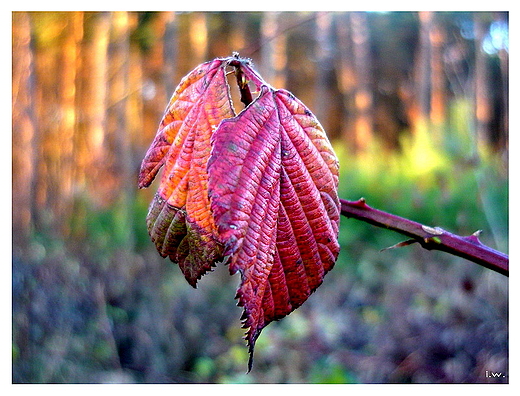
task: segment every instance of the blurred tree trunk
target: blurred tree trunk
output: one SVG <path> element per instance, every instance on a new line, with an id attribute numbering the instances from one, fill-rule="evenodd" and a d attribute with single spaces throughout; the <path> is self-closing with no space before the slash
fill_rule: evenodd
<path id="1" fill-rule="evenodd" d="M 413 126 L 412 132 L 417 131 L 418 124 L 423 125 L 429 119 L 430 113 L 430 100 L 431 68 L 432 64 L 431 59 L 431 47 L 430 34 L 432 29 L 433 17 L 433 12 L 429 11 L 420 11 L 418 15 L 420 24 L 419 29 L 419 42 L 414 73 L 414 84 L 415 88 L 410 110 L 410 119 Z"/>
<path id="2" fill-rule="evenodd" d="M 154 39 L 150 46 L 141 50 L 141 66 L 141 76 L 136 75 L 138 71 L 136 68 L 134 77 L 130 80 L 142 84 L 142 90 L 136 85 L 137 91 L 141 91 L 141 96 L 143 111 L 143 117 L 141 125 L 143 132 L 136 135 L 136 144 L 140 147 L 145 147 L 153 139 L 167 103 L 174 90 L 167 92 L 164 82 L 166 79 L 167 67 L 174 71 L 174 63 L 167 65 L 165 46 L 166 48 L 166 28 L 174 14 L 171 12 L 161 12 L 156 14 L 150 22 L 150 27 L 154 33 Z M 171 80 L 173 75 L 169 75 Z"/>
<path id="3" fill-rule="evenodd" d="M 178 32 L 178 16 L 173 12 L 164 12 L 165 28 L 163 39 L 164 43 L 163 46 L 164 68 L 163 81 L 167 97 L 167 101 L 171 97 L 177 85 L 177 81 L 181 76 L 177 76 L 178 70 L 176 67 L 178 56 L 177 40 Z M 164 103 L 163 105 L 164 109 L 168 103 Z"/>
<path id="4" fill-rule="evenodd" d="M 341 13 L 337 18 L 336 26 L 338 45 L 337 57 L 339 64 L 337 67 L 338 71 L 338 83 L 341 94 L 343 104 L 342 140 L 347 147 L 355 148 L 355 135 L 351 132 L 355 131 L 354 115 L 355 111 L 354 101 L 356 89 L 356 74 L 354 65 L 352 31 L 350 21 L 350 17 L 348 13 Z"/>
<path id="5" fill-rule="evenodd" d="M 318 12 L 316 18 L 316 57 L 317 75 L 315 85 L 314 110 L 318 119 L 325 120 L 330 112 L 331 108 L 331 101 L 330 84 L 334 66 L 332 48 L 333 50 L 332 33 L 332 14 L 328 12 Z"/>
<path id="6" fill-rule="evenodd" d="M 47 228 L 48 220 L 48 208 L 50 199 L 48 191 L 56 188 L 53 182 L 51 171 L 55 145 L 53 140 L 56 118 L 57 107 L 56 73 L 49 73 L 48 70 L 57 70 L 57 45 L 46 46 L 39 34 L 36 34 L 36 41 L 34 45 L 34 57 L 35 79 L 36 83 L 34 101 L 35 102 L 37 131 L 35 135 L 34 156 L 34 221 L 35 231 L 40 232 Z M 52 32 L 48 27 L 52 25 L 53 21 L 44 20 L 41 13 L 35 13 L 30 16 L 35 20 L 45 29 Z M 46 38 L 50 41 L 58 41 L 58 35 Z"/>
<path id="7" fill-rule="evenodd" d="M 505 156 L 507 156 L 509 151 L 509 84 L 509 61 L 508 50 L 501 47 L 498 53 L 501 75 L 502 84 L 501 97 L 501 104 L 502 110 L 501 119 L 499 123 L 501 131 L 497 142 L 496 143 L 499 148 L 501 148 Z M 503 23 L 508 23 L 508 13 L 499 13 L 498 20 Z"/>
<path id="8" fill-rule="evenodd" d="M 371 64 L 369 34 L 366 13 L 362 12 L 352 12 L 350 15 L 354 56 L 354 65 L 356 78 L 355 101 L 355 133 L 356 151 L 363 152 L 367 150 L 373 139 L 373 124 L 374 120 L 373 101 L 371 78 L 372 73 Z"/>
<path id="9" fill-rule="evenodd" d="M 31 327 L 32 322 L 30 306 L 33 296 L 31 291 L 21 281 L 22 287 L 17 287 L 15 280 L 16 267 L 20 264 L 19 258 L 25 253 L 31 234 L 33 223 L 34 181 L 37 170 L 34 146 L 36 144 L 37 130 L 33 97 L 36 89 L 34 78 L 34 57 L 31 50 L 31 19 L 29 14 L 25 12 L 13 12 L 12 17 L 12 47 L 13 51 L 12 64 L 12 229 L 13 256 L 12 263 L 13 272 L 12 281 L 12 328 L 13 334 L 12 339 L 13 351 L 18 351 L 18 361 L 26 362 L 31 358 L 34 348 L 31 341 Z M 33 267 L 29 264 L 24 267 L 29 272 Z M 13 353 L 13 365 L 15 361 Z"/>
<path id="10" fill-rule="evenodd" d="M 188 66 L 190 70 L 197 65 L 206 61 L 208 49 L 208 40 L 207 17 L 205 12 L 194 12 L 190 14 L 189 27 L 190 46 L 192 57 Z"/>
<path id="11" fill-rule="evenodd" d="M 107 81 L 107 55 L 110 27 L 110 15 L 107 11 L 100 13 L 90 13 L 85 15 L 85 37 L 82 52 L 82 62 L 80 72 L 81 82 L 79 93 L 78 106 L 81 112 L 81 116 L 78 122 L 76 133 L 75 158 L 77 169 L 75 180 L 78 189 L 81 193 L 88 194 L 89 198 L 104 194 L 94 180 L 100 180 L 106 154 L 104 148 L 106 129 Z"/>
<path id="12" fill-rule="evenodd" d="M 109 46 L 109 56 L 110 72 L 109 89 L 108 130 L 110 134 L 109 148 L 111 157 L 106 159 L 112 161 L 112 165 L 106 176 L 111 177 L 111 182 L 107 186 L 110 190 L 105 192 L 105 196 L 109 196 L 111 200 L 116 199 L 119 220 L 117 234 L 113 238 L 120 238 L 123 245 L 130 248 L 133 243 L 132 220 L 132 199 L 135 192 L 135 179 L 133 169 L 131 146 L 131 136 L 128 132 L 128 120 L 130 115 L 128 111 L 130 87 L 129 82 L 130 60 L 130 28 L 132 15 L 127 12 L 120 11 L 112 13 L 111 20 L 111 42 Z"/>
<path id="13" fill-rule="evenodd" d="M 31 15 L 38 19 L 38 25 L 33 25 L 37 31 L 38 41 L 35 46 L 35 74 L 38 86 L 34 95 L 37 113 L 38 135 L 37 150 L 34 152 L 37 172 L 35 176 L 35 226 L 40 231 L 54 231 L 59 237 L 68 232 L 66 219 L 71 210 L 71 198 L 73 191 L 74 157 L 74 143 L 73 139 L 77 118 L 76 107 L 77 71 L 79 59 L 79 43 L 83 34 L 83 13 L 75 12 L 73 13 L 35 13 Z"/>
<path id="14" fill-rule="evenodd" d="M 261 73 L 266 81 L 269 81 L 272 86 L 277 87 L 285 87 L 287 78 L 286 71 L 287 62 L 286 43 L 286 36 L 283 32 L 283 23 L 284 17 L 282 12 L 267 12 L 262 15 L 261 36 L 261 60 L 262 68 Z"/>
<path id="15" fill-rule="evenodd" d="M 443 56 L 445 40 L 445 33 L 443 27 L 436 16 L 436 14 L 432 14 L 432 19 L 431 28 L 429 32 L 429 39 L 431 50 L 430 64 L 431 76 L 430 113 L 429 117 L 435 129 L 434 131 L 437 139 L 441 138 L 438 128 L 444 124 L 446 112 L 446 81 L 444 71 L 445 70 Z"/>
<path id="16" fill-rule="evenodd" d="M 489 24 L 484 18 L 482 13 L 476 12 L 474 16 L 475 52 L 474 91 L 475 122 L 477 145 L 479 152 L 487 146 L 489 142 L 489 133 L 492 114 L 490 88 L 488 84 L 490 76 L 490 70 L 488 62 L 488 58 L 483 49 L 483 42 L 489 28 Z"/>
<path id="17" fill-rule="evenodd" d="M 35 158 L 33 146 L 35 142 L 36 135 L 35 112 L 33 99 L 35 92 L 33 56 L 31 48 L 31 23 L 29 14 L 25 12 L 14 12 L 12 16 L 12 45 L 13 49 L 12 70 L 12 119 L 13 123 L 12 138 L 12 192 L 13 242 L 22 244 L 29 236 L 32 224 L 33 181 L 35 170 Z"/>
<path id="18" fill-rule="evenodd" d="M 58 189 L 57 200 L 53 201 L 55 215 L 62 219 L 69 219 L 72 212 L 72 198 L 74 186 L 74 178 L 76 162 L 74 156 L 74 138 L 78 115 L 76 103 L 79 77 L 77 72 L 80 68 L 81 60 L 81 49 L 80 44 L 83 37 L 83 12 L 78 12 L 67 13 L 67 24 L 59 61 L 58 78 L 58 85 L 60 101 L 58 128 L 56 146 L 59 150 L 57 167 L 55 176 Z M 69 231 L 66 222 L 60 220 L 60 227 L 63 235 L 67 235 Z"/>
<path id="19" fill-rule="evenodd" d="M 248 14 L 240 12 L 233 12 L 230 16 L 230 30 L 231 28 L 229 40 L 230 46 L 229 56 L 233 52 L 239 52 L 241 56 L 247 56 L 246 54 L 242 54 L 241 51 L 246 51 L 250 48 L 251 44 L 248 40 L 247 28 L 248 26 L 247 24 Z"/>

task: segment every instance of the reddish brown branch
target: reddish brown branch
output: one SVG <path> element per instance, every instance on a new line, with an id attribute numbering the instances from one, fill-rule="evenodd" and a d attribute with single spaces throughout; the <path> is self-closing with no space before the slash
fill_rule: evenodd
<path id="1" fill-rule="evenodd" d="M 372 208 L 366 204 L 365 200 L 362 198 L 357 201 L 340 200 L 341 204 L 341 214 L 349 218 L 355 218 L 379 227 L 390 229 L 397 232 L 412 238 L 411 241 L 404 242 L 402 245 L 408 244 L 412 242 L 417 242 L 424 248 L 430 250 L 439 250 L 467 259 L 503 275 L 509 276 L 508 266 L 509 260 L 508 255 L 492 249 L 481 243 L 478 237 L 479 231 L 469 236 L 463 237 L 450 233 L 438 227 L 432 228 L 410 220 Z"/>

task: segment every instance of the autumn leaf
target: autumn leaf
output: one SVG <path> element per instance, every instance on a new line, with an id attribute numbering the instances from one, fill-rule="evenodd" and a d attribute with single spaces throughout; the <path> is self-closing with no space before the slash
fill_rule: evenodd
<path id="1" fill-rule="evenodd" d="M 142 163 L 139 178 L 139 187 L 147 187 L 154 179 L 160 168 L 164 165 L 161 183 L 150 207 L 147 222 L 149 233 L 159 252 L 164 257 L 169 256 L 173 262 L 177 262 L 189 283 L 194 286 L 199 278 L 221 258 L 220 249 L 214 234 L 214 222 L 210 212 L 207 191 L 207 177 L 206 165 L 211 151 L 210 138 L 220 121 L 234 115 L 223 66 L 223 60 L 217 59 L 199 66 L 182 80 L 172 97 L 161 122 L 155 138 Z"/>
<path id="2" fill-rule="evenodd" d="M 244 324 L 248 329 L 247 337 L 251 350 L 262 328 L 272 321 L 283 317 L 302 304 L 321 283 L 326 272 L 332 268 L 339 251 L 337 239 L 339 216 L 339 200 L 336 193 L 338 178 L 337 162 L 320 125 L 306 107 L 286 91 L 274 91 L 264 87 L 259 97 L 237 117 L 223 121 L 213 137 L 213 151 L 208 164 L 210 202 L 221 243 L 225 246 L 225 254 L 232 257 L 229 266 L 232 274 L 238 271 L 242 274 L 242 282 L 238 291 L 239 304 L 244 306 L 246 318 Z"/>
<path id="3" fill-rule="evenodd" d="M 201 65 L 183 80 L 173 97 L 154 141 L 143 162 L 139 186 L 149 186 L 162 162 L 166 164 L 162 180 L 147 217 L 150 234 L 160 253 L 177 263 L 192 286 L 218 260 L 226 260 L 231 274 L 241 273 L 241 282 L 237 291 L 238 305 L 244 307 L 243 322 L 251 356 L 260 331 L 271 322 L 282 318 L 300 306 L 323 281 L 324 275 L 331 270 L 339 253 L 338 234 L 340 205 L 337 193 L 339 164 L 321 124 L 304 104 L 287 91 L 271 88 L 252 68 L 250 62 L 234 56 Z M 235 116 L 229 97 L 229 88 L 225 79 L 225 70 L 230 66 L 234 68 L 245 109 Z M 257 99 L 252 99 L 249 83 L 258 91 Z"/>

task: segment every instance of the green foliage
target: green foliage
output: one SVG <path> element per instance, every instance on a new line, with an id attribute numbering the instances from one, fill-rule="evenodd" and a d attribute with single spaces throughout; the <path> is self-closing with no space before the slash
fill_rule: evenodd
<path id="1" fill-rule="evenodd" d="M 69 220 L 71 233 L 70 238 L 78 240 L 84 240 L 92 253 L 101 257 L 106 257 L 116 249 L 130 249 L 140 252 L 149 248 L 149 238 L 147 229 L 139 219 L 145 218 L 148 210 L 148 197 L 144 194 L 137 194 L 129 203 L 130 207 L 126 207 L 128 200 L 121 197 L 110 206 L 101 208 L 97 206 L 91 201 L 91 197 L 84 195 L 77 198 L 75 212 Z"/>
<path id="2" fill-rule="evenodd" d="M 437 226 L 460 235 L 468 235 L 481 229 L 483 242 L 496 249 L 507 250 L 508 179 L 500 158 L 495 155 L 487 154 L 478 157 L 476 148 L 472 148 L 466 120 L 465 103 L 456 103 L 449 137 L 445 142 L 436 142 L 429 126 L 425 125 L 412 136 L 408 135 L 402 141 L 402 150 L 398 152 L 386 152 L 376 146 L 363 156 L 351 157 L 344 147 L 336 146 L 341 165 L 340 182 L 340 195 L 343 199 L 354 200 L 364 197 L 370 206 L 428 225 Z M 370 244 L 380 240 L 386 243 L 388 233 L 374 229 L 363 223 L 342 219 L 341 241 L 343 246 L 349 246 L 357 241 Z"/>
<path id="3" fill-rule="evenodd" d="M 344 384 L 357 383 L 355 376 L 347 370 L 346 370 L 344 366 L 337 362 L 331 361 L 328 359 L 319 359 L 312 368 L 309 374 L 309 382 L 319 384 Z"/>

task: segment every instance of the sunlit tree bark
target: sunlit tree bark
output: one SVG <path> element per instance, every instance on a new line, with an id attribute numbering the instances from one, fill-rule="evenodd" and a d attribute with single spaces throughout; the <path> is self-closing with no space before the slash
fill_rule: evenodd
<path id="1" fill-rule="evenodd" d="M 75 158 L 77 169 L 75 180 L 78 191 L 91 197 L 101 193 L 93 179 L 97 179 L 100 175 L 100 170 L 105 154 L 104 148 L 106 131 L 107 79 L 107 53 L 109 40 L 110 22 L 110 16 L 108 12 L 87 14 L 85 20 L 85 38 L 82 45 L 79 95 L 77 103 L 79 107 L 80 115 L 76 128 Z"/>
<path id="2" fill-rule="evenodd" d="M 59 126 L 57 146 L 59 153 L 56 181 L 59 190 L 58 201 L 54 201 L 55 215 L 64 218 L 69 218 L 72 209 L 71 202 L 75 182 L 74 177 L 76 164 L 76 159 L 74 155 L 74 145 L 76 125 L 78 118 L 77 94 L 78 88 L 78 70 L 80 69 L 81 59 L 80 55 L 81 51 L 80 43 L 83 38 L 83 12 L 78 12 L 67 13 L 67 24 L 64 34 L 64 39 L 59 58 L 58 80 L 57 80 L 60 98 L 60 105 L 58 122 Z M 60 221 L 60 226 L 65 228 L 64 233 L 69 232 L 64 223 Z"/>
<path id="3" fill-rule="evenodd" d="M 33 204 L 34 225 L 36 231 L 42 230 L 48 222 L 46 214 L 49 200 L 48 192 L 50 184 L 54 189 L 51 172 L 55 145 L 53 139 L 55 126 L 54 122 L 56 118 L 55 114 L 57 106 L 57 94 L 55 80 L 55 75 L 47 70 L 56 70 L 57 64 L 56 55 L 57 51 L 56 46 L 53 42 L 59 39 L 53 30 L 47 28 L 55 21 L 46 19 L 44 14 L 36 13 L 31 13 L 31 19 L 38 22 L 42 30 L 35 29 L 34 35 L 35 39 L 33 54 L 34 58 L 34 76 L 36 86 L 34 92 L 35 113 L 37 132 L 34 137 L 35 141 L 33 154 L 34 172 L 33 191 L 34 195 Z M 48 47 L 42 37 L 42 31 L 49 31 L 46 40 L 52 42 Z"/>
<path id="4" fill-rule="evenodd" d="M 79 64 L 79 44 L 83 34 L 83 13 L 35 13 L 30 15 L 39 22 L 33 25 L 35 32 L 35 76 L 37 83 L 34 98 L 37 111 L 38 135 L 34 153 L 37 172 L 35 176 L 35 224 L 38 229 L 52 230 L 61 235 L 68 232 L 67 223 L 62 220 L 71 212 L 70 199 L 73 192 L 74 158 L 74 134 L 77 117 L 76 103 L 77 71 Z"/>

